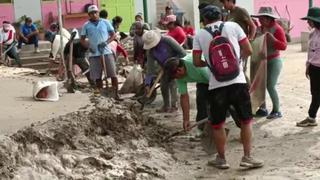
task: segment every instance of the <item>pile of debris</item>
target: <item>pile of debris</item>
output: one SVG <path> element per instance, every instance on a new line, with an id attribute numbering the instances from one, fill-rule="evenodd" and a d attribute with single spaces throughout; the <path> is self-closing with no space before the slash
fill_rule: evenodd
<path id="1" fill-rule="evenodd" d="M 44 123 L 34 124 L 10 136 L 4 136 L 0 137 L 0 179 L 77 179 L 164 179 L 171 166 L 175 161 L 172 157 L 160 143 L 163 136 L 169 132 L 156 123 L 154 119 L 140 115 L 132 108 L 118 104 L 111 99 L 105 98 L 96 99 L 95 109 L 74 112 L 58 118 L 52 119 Z"/>

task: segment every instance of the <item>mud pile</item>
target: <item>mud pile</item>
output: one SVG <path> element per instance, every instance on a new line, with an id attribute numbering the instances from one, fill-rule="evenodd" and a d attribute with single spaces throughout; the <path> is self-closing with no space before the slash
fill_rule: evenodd
<path id="1" fill-rule="evenodd" d="M 140 116 L 128 107 L 115 103 L 113 100 L 104 98 L 97 101 L 95 109 L 75 112 L 40 124 L 36 124 L 21 130 L 10 136 L 4 136 L 0 137 L 0 179 L 48 179 L 52 180 L 57 179 L 164 179 L 171 165 L 175 162 L 171 156 L 158 142 L 168 132 L 156 123 L 154 119 Z"/>

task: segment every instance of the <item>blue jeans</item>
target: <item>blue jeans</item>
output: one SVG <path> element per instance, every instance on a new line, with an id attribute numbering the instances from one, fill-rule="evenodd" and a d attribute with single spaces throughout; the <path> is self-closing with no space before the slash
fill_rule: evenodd
<path id="1" fill-rule="evenodd" d="M 21 38 L 19 39 L 18 44 L 18 49 L 21 49 L 22 45 L 22 43 L 29 44 L 34 44 L 34 47 L 37 48 L 38 46 L 38 40 L 39 42 L 38 37 L 37 35 L 31 37 L 27 39 L 30 41 L 27 42 L 23 39 Z"/>

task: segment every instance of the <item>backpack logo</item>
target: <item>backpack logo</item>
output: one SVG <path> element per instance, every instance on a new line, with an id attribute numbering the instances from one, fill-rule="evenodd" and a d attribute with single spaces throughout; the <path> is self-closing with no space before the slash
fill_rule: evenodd
<path id="1" fill-rule="evenodd" d="M 232 80 L 238 76 L 240 72 L 239 63 L 240 62 L 236 55 L 235 51 L 232 44 L 231 43 L 228 38 L 221 36 L 222 28 L 223 30 L 224 23 L 222 23 L 219 27 L 215 26 L 215 30 L 214 33 L 210 27 L 204 29 L 206 30 L 212 35 L 213 39 L 210 43 L 209 48 L 209 55 L 208 64 L 209 68 L 215 77 L 217 81 L 221 82 L 226 81 Z"/>

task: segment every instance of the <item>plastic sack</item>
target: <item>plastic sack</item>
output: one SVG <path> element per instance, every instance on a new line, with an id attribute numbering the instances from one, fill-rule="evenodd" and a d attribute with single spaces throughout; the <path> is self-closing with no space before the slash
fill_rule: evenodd
<path id="1" fill-rule="evenodd" d="M 136 93 L 143 82 L 143 78 L 142 69 L 136 65 L 134 65 L 132 69 L 129 73 L 119 92 L 119 93 L 123 94 L 130 93 Z"/>
<path id="2" fill-rule="evenodd" d="M 54 81 L 39 81 L 35 83 L 33 87 L 33 97 L 35 100 L 44 101 L 58 101 L 59 99 L 58 86 L 58 82 Z M 44 88 L 46 88 L 47 86 L 47 90 L 46 93 L 47 93 L 45 98 L 38 98 L 37 96 L 40 91 Z"/>

